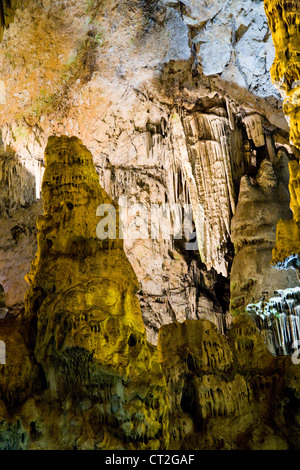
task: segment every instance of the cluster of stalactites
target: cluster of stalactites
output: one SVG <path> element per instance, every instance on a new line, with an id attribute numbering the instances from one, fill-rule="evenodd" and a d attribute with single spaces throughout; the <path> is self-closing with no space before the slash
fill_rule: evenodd
<path id="1" fill-rule="evenodd" d="M 180 167 L 186 183 L 191 204 L 197 233 L 197 240 L 201 258 L 208 268 L 213 267 L 220 273 L 226 276 L 228 267 L 224 259 L 224 253 L 230 230 L 230 220 L 235 207 L 235 198 L 233 180 L 230 161 L 231 157 L 231 149 L 228 137 L 228 120 L 224 117 L 196 112 L 183 118 L 174 115 L 172 122 L 172 134 L 179 150 L 174 153 L 175 166 Z"/>
<path id="2" fill-rule="evenodd" d="M 2 40 L 5 28 L 7 28 L 12 21 L 13 19 L 16 8 L 18 8 L 20 1 L 18 0 L 0 0 L 0 41 Z"/>
<path id="3" fill-rule="evenodd" d="M 275 355 L 290 355 L 296 349 L 300 340 L 300 287 L 296 287 L 283 290 L 279 290 L 275 291 L 275 296 L 267 301 L 262 300 L 256 304 L 249 304 L 245 310 L 254 318 L 260 331 L 264 337 L 270 352 Z"/>

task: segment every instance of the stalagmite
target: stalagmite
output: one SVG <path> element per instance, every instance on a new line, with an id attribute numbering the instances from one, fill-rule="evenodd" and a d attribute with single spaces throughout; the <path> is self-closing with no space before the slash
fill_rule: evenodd
<path id="1" fill-rule="evenodd" d="M 90 421 L 101 424 L 101 432 L 106 434 L 105 449 L 114 449 L 118 446 L 131 449 L 164 448 L 168 440 L 168 402 L 165 383 L 157 354 L 146 341 L 146 335 L 138 300 L 135 294 L 138 284 L 133 270 L 123 250 L 123 243 L 121 239 L 98 238 L 99 208 L 104 204 L 109 214 L 118 214 L 118 207 L 100 186 L 91 153 L 84 147 L 78 138 L 54 137 L 49 138 L 45 154 L 46 167 L 42 187 L 44 214 L 38 218 L 38 251 L 27 276 L 29 287 L 25 303 L 25 312 L 15 325 L 16 335 L 21 331 L 25 340 L 20 345 L 6 335 L 6 325 L 0 324 L 0 339 L 11 342 L 7 352 L 9 366 L 6 373 L 12 376 L 10 383 L 5 382 L 6 375 L 0 379 L 0 398 L 27 383 L 40 392 L 40 399 L 23 410 L 23 418 L 26 423 L 28 412 L 41 422 L 53 406 L 56 414 L 55 429 L 45 429 L 38 442 L 30 442 L 31 448 L 49 449 L 49 433 L 55 434 L 57 443 L 67 449 L 81 448 L 80 440 L 83 435 L 82 448 L 100 448 L 98 424 L 93 430 Z M 67 423 L 71 423 L 82 400 L 90 400 L 91 404 L 80 417 L 80 429 L 65 423 L 64 413 L 68 415 Z M 24 362 L 29 364 L 19 373 L 19 356 L 12 357 L 23 343 Z M 42 389 L 36 374 L 37 367 L 45 379 Z M 24 400 L 29 386 L 21 388 Z M 19 380 L 15 384 L 12 378 L 20 374 Z M 119 224 L 115 219 L 117 234 Z"/>

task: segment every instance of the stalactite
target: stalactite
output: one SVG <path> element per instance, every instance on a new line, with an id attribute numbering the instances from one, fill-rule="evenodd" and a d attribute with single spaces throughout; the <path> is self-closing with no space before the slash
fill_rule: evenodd
<path id="1" fill-rule="evenodd" d="M 229 126 L 228 119 L 214 114 L 206 114 L 194 113 L 183 118 L 183 126 L 187 143 L 188 160 L 191 166 L 186 166 L 187 171 L 186 178 L 190 197 L 194 204 L 194 212 L 197 205 L 203 208 L 203 220 L 196 221 L 197 233 L 203 256 L 203 260 L 209 268 L 213 267 L 226 276 L 227 268 L 224 258 L 224 251 L 230 231 L 230 221 L 235 209 L 235 193 L 232 173 L 231 156 L 231 145 L 228 130 Z M 181 153 L 179 163 L 183 167 L 182 157 L 185 153 Z M 194 179 L 191 181 L 191 173 Z"/>
<path id="2" fill-rule="evenodd" d="M 300 343 L 300 287 L 296 287 L 288 289 L 275 291 L 275 297 L 271 298 L 267 301 L 261 301 L 256 304 L 249 304 L 246 309 L 249 314 L 253 316 L 260 331 L 264 337 L 271 353 L 278 355 L 291 355 Z"/>
<path id="3" fill-rule="evenodd" d="M 20 0 L 1 0 L 0 3 L 0 41 L 2 40 L 4 32 L 5 29 L 9 27 L 9 25 L 13 20 L 16 8 L 17 8 L 22 5 L 21 4 Z"/>
<path id="4" fill-rule="evenodd" d="M 7 151 L 0 155 L 0 175 L 1 185 L 0 212 L 5 211 L 9 214 L 11 210 L 14 210 L 22 206 L 26 206 L 30 204 L 36 199 L 35 184 L 35 177 L 24 167 L 23 167 L 16 154 Z"/>
<path id="5" fill-rule="evenodd" d="M 262 117 L 258 114 L 253 114 L 246 116 L 243 118 L 243 122 L 246 128 L 248 139 L 251 139 L 256 147 L 260 147 L 265 145 L 265 138 L 262 125 Z"/>
<path id="6" fill-rule="evenodd" d="M 37 160 L 35 162 L 35 181 L 36 195 L 36 199 L 40 199 L 41 195 L 42 183 L 44 171 L 44 168 L 41 161 Z"/>

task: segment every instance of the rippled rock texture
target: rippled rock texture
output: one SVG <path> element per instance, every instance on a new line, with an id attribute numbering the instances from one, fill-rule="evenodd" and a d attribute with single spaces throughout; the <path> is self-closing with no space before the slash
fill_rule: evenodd
<path id="1" fill-rule="evenodd" d="M 163 326 L 160 331 L 158 348 L 167 382 L 171 406 L 170 425 L 170 449 L 219 449 L 236 450 L 281 450 L 300 448 L 299 417 L 299 364 L 293 364 L 290 357 L 276 358 L 269 353 L 263 339 L 253 321 L 245 316 L 241 316 L 234 321 L 227 339 L 219 333 L 214 325 L 207 321 L 186 321 L 182 324 L 176 323 Z"/>
<path id="2" fill-rule="evenodd" d="M 299 148 L 300 143 L 299 126 L 300 59 L 299 33 L 300 23 L 300 6 L 297 1 L 281 0 L 265 0 L 265 9 L 269 22 L 275 48 L 275 59 L 271 69 L 272 80 L 280 90 L 284 98 L 283 109 L 290 125 L 290 138 L 294 145 Z M 273 253 L 273 264 L 277 264 L 283 267 L 293 266 L 299 271 L 297 259 L 300 251 L 299 212 L 299 164 L 296 160 L 289 164 L 290 172 L 290 183 L 289 187 L 291 196 L 291 208 L 293 212 L 293 220 L 289 221 L 279 221 L 277 228 L 276 244 Z"/>
<path id="3" fill-rule="evenodd" d="M 99 240 L 95 231 L 100 218 L 96 215 L 99 204 L 111 205 L 115 211 L 118 228 L 118 208 L 100 186 L 91 154 L 76 137 L 51 137 L 45 153 L 46 168 L 42 186 L 44 213 L 38 220 L 38 251 L 27 278 L 29 283 L 24 314 L 17 318 L 4 318 L 0 323 L 1 338 L 7 345 L 7 363 L 2 366 L 1 397 L 10 413 L 10 407 L 22 401 L 21 420 L 28 432 L 29 411 L 32 416 L 30 426 L 36 430 L 36 439 L 29 438 L 29 448 L 49 448 L 51 415 L 56 422 L 52 444 L 55 448 L 132 448 L 147 449 L 165 447 L 168 441 L 168 401 L 165 382 L 156 352 L 146 341 L 146 335 L 138 300 L 135 294 L 138 287 L 134 272 L 123 250 L 123 240 Z M 29 397 L 37 388 L 40 395 L 35 399 Z"/>
<path id="4" fill-rule="evenodd" d="M 3 234 L 0 249 L 0 282 L 4 287 L 6 304 L 11 314 L 23 309 L 26 286 L 24 277 L 36 248 L 35 218 L 42 213 L 41 184 L 45 164 L 44 153 L 49 135 L 76 135 L 92 153 L 101 186 L 116 203 L 125 195 L 130 204 L 141 203 L 149 211 L 152 204 L 192 204 L 198 247 L 187 252 L 184 239 L 125 240 L 124 248 L 139 281 L 138 295 L 149 342 L 156 343 L 160 326 L 176 320 L 208 318 L 224 333 L 232 321 L 229 311 L 229 277 L 233 255 L 230 227 L 237 203 L 241 176 L 258 171 L 251 156 L 256 151 L 259 163 L 264 157 L 274 161 L 281 147 L 292 157 L 295 152 L 288 139 L 288 125 L 283 117 L 278 93 L 265 72 L 273 60 L 274 51 L 262 3 L 252 0 L 223 2 L 212 0 L 208 8 L 203 2 L 149 1 L 75 1 L 24 0 L 5 32 L 0 48 L 0 126 L 2 130 L 4 167 L 1 186 L 10 198 L 4 197 L 1 224 Z M 280 288 L 277 278 L 273 289 Z"/>
<path id="5" fill-rule="evenodd" d="M 6 346 L 6 363 L 0 366 L 0 410 L 1 414 L 0 449 L 296 449 L 300 447 L 298 422 L 299 406 L 299 369 L 289 358 L 275 358 L 268 351 L 254 323 L 246 316 L 236 319 L 226 339 L 209 320 L 187 320 L 182 323 L 174 322 L 160 329 L 157 348 L 148 343 L 138 300 L 135 294 L 138 287 L 136 276 L 124 252 L 122 238 L 99 240 L 98 224 L 101 219 L 98 209 L 101 204 L 108 204 L 114 208 L 118 228 L 118 206 L 100 186 L 90 151 L 75 137 L 49 137 L 45 155 L 46 166 L 42 186 L 44 213 L 38 219 L 38 250 L 27 278 L 29 283 L 24 312 L 18 316 L 9 315 L 0 320 L 0 337 Z"/>

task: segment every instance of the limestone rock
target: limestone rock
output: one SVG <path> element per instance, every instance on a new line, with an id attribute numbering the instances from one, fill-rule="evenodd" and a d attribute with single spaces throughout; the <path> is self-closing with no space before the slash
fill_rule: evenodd
<path id="1" fill-rule="evenodd" d="M 273 38 L 275 49 L 275 58 L 271 70 L 272 81 L 277 85 L 285 99 L 283 109 L 289 121 L 290 127 L 290 138 L 294 145 L 299 148 L 299 130 L 298 126 L 299 112 L 299 88 L 300 68 L 299 53 L 300 49 L 298 37 L 298 32 L 300 21 L 299 3 L 295 1 L 288 2 L 277 0 L 265 0 L 265 8 Z M 292 257 L 293 259 L 298 257 L 300 249 L 299 216 L 299 186 L 298 182 L 299 166 L 299 162 L 293 161 L 289 163 L 290 171 L 290 178 L 291 208 L 293 212 L 293 221 L 279 221 L 277 228 L 276 243 L 273 253 L 273 265 L 278 264 L 284 266 L 291 263 L 284 261 Z M 294 263 L 294 267 L 298 270 L 298 263 Z"/>
<path id="2" fill-rule="evenodd" d="M 229 312 L 229 274 L 232 262 L 231 232 L 236 251 L 232 271 L 232 299 L 239 309 L 254 298 L 297 283 L 295 272 L 276 271 L 269 265 L 278 217 L 289 217 L 288 168 L 278 156 L 283 147 L 291 165 L 291 205 L 296 217 L 285 225 L 283 251 L 290 257 L 286 264 L 297 264 L 298 196 L 297 152 L 288 141 L 288 124 L 283 118 L 280 98 L 267 73 L 274 56 L 274 49 L 261 2 L 254 0 L 112 1 L 92 2 L 84 0 L 25 0 L 21 2 L 2 0 L 1 21 L 5 31 L 0 46 L 0 126 L 3 134 L 0 143 L 0 228 L 0 317 L 0 339 L 6 343 L 7 366 L 0 365 L 0 449 L 157 449 L 167 447 L 170 432 L 171 448 L 268 449 L 299 448 L 298 373 L 289 358 L 273 358 L 265 348 L 262 337 L 248 318 L 237 319 L 230 330 L 232 318 Z M 193 220 L 183 238 L 175 237 L 180 230 L 173 214 L 161 227 L 161 232 L 174 231 L 171 237 L 131 239 L 119 240 L 98 240 L 96 229 L 98 223 L 97 208 L 101 201 L 113 206 L 119 216 L 118 202 L 127 196 L 129 229 L 137 226 L 136 205 L 141 204 L 149 214 L 152 204 L 165 208 L 170 204 L 192 205 Z M 299 137 L 297 129 L 299 86 L 291 80 L 298 75 L 296 3 L 266 0 L 271 30 L 281 32 L 275 38 L 275 82 L 281 81 L 286 94 L 284 109 L 291 121 L 291 140 L 298 146 Z M 36 250 L 37 254 L 27 278 L 30 284 L 24 312 L 25 274 Z M 158 351 L 146 341 L 156 342 L 159 335 Z M 38 216 L 38 233 L 33 225 Z M 45 211 L 42 215 L 41 190 Z"/>
<path id="3" fill-rule="evenodd" d="M 299 305 L 300 295 L 300 288 L 296 287 L 282 290 L 275 291 L 275 296 L 266 301 L 262 301 L 256 304 L 251 304 L 247 306 L 247 312 L 252 315 L 259 329 L 263 335 L 271 353 L 275 355 L 291 355 L 297 348 L 300 338 L 299 334 L 300 328 L 299 317 L 300 309 Z"/>
<path id="4" fill-rule="evenodd" d="M 239 2 L 210 1 L 209 7 L 198 1 L 186 2 L 142 2 L 131 0 L 129 10 L 127 2 L 98 2 L 96 6 L 83 0 L 57 2 L 26 0 L 21 8 L 16 8 L 14 19 L 6 30 L 0 46 L 2 103 L 0 107 L 0 126 L 5 150 L 11 148 L 17 153 L 12 166 L 22 163 L 24 186 L 27 178 L 31 181 L 31 194 L 39 199 L 44 165 L 44 151 L 50 134 L 77 135 L 92 152 L 102 186 L 116 203 L 124 194 L 134 203 L 143 203 L 148 211 L 152 203 L 192 203 L 194 210 L 194 227 L 197 232 L 198 250 L 181 250 L 186 240 L 149 240 L 136 243 L 125 241 L 125 251 L 138 277 L 143 314 L 149 340 L 155 344 L 159 326 L 170 321 L 208 316 L 220 325 L 227 322 L 228 304 L 219 300 L 218 288 L 229 289 L 227 276 L 232 258 L 229 239 L 230 223 L 237 199 L 240 177 L 248 170 L 243 148 L 245 128 L 242 122 L 245 116 L 262 116 L 257 139 L 262 143 L 266 133 L 274 131 L 274 122 L 280 128 L 281 138 L 287 143 L 280 104 L 274 97 L 267 74 L 261 75 L 262 66 L 269 63 L 270 38 L 261 4 L 255 1 Z M 23 278 L 35 247 L 33 223 L 37 206 L 27 213 L 14 211 L 14 226 L 2 221 L 4 246 L 0 253 L 0 282 L 4 287 L 7 304 L 11 312 L 22 309 L 25 285 Z M 206 48 L 201 66 L 212 62 L 208 49 L 216 48 L 218 40 L 222 43 L 215 55 L 219 62 L 229 54 L 223 54 L 222 46 L 231 51 L 230 61 L 218 80 L 201 72 L 200 48 Z M 249 50 L 258 61 L 249 71 L 240 67 L 237 61 L 248 56 Z M 223 74 L 237 71 L 245 89 L 236 87 L 236 81 L 224 82 Z M 21 234 L 17 241 L 9 237 L 9 229 Z M 227 46 L 218 32 L 226 30 Z M 18 260 L 12 268 L 9 261 L 12 257 Z M 16 169 L 13 192 L 18 182 Z M 268 101 L 257 96 L 273 96 Z"/>
<path id="5" fill-rule="evenodd" d="M 292 215 L 289 209 L 289 194 L 287 188 L 287 183 L 282 169 L 280 170 L 281 164 L 288 168 L 288 157 L 281 156 L 275 165 L 264 159 L 255 180 L 247 176 L 243 176 L 241 180 L 239 199 L 235 215 L 232 220 L 231 231 L 231 236 L 235 251 L 231 274 L 231 313 L 243 313 L 247 304 L 259 301 L 271 296 L 275 290 L 298 286 L 298 281 L 296 273 L 290 269 L 286 271 L 274 269 L 270 265 L 272 258 L 272 251 L 276 238 L 276 224 L 281 217 L 287 218 Z"/>
<path id="6" fill-rule="evenodd" d="M 289 189 L 291 197 L 290 206 L 293 213 L 293 220 L 285 221 L 287 220 L 280 220 L 277 225 L 276 238 L 276 243 L 273 249 L 272 258 L 273 265 L 286 266 L 290 264 L 295 268 L 298 268 L 297 262 L 293 263 L 289 262 L 290 257 L 295 258 L 300 252 L 300 230 L 299 226 L 300 220 L 299 213 L 300 209 L 299 200 L 300 196 L 299 191 L 299 164 L 296 160 L 289 163 L 290 177 Z"/>
<path id="7" fill-rule="evenodd" d="M 256 147 L 261 147 L 265 145 L 265 140 L 263 131 L 262 127 L 262 123 L 261 116 L 257 115 L 248 115 L 242 120 L 245 124 L 247 133 L 249 139 L 253 140 L 254 143 Z"/>
<path id="8" fill-rule="evenodd" d="M 5 300 L 4 289 L 2 285 L 0 285 L 0 318 L 4 318 L 7 312 L 6 303 L 5 305 Z"/>
<path id="9" fill-rule="evenodd" d="M 1 0 L 0 7 L 0 13 L 1 11 L 0 18 L 0 40 L 2 40 L 4 32 L 5 29 L 9 27 L 9 24 L 13 21 L 15 10 L 21 6 L 21 4 L 19 0 Z"/>
<path id="10" fill-rule="evenodd" d="M 14 396 L 23 406 L 20 411 L 20 418 L 29 435 L 28 423 L 29 413 L 36 417 L 36 426 L 40 426 L 44 416 L 50 413 L 49 407 L 54 407 L 56 447 L 60 441 L 64 448 L 95 448 L 103 446 L 107 449 L 122 446 L 129 448 L 159 448 L 167 445 L 168 400 L 166 394 L 166 387 L 156 352 L 148 344 L 139 304 L 136 296 L 137 282 L 134 272 L 123 251 L 123 239 L 100 240 L 97 235 L 97 209 L 100 204 L 109 204 L 118 213 L 116 205 L 100 186 L 91 154 L 78 139 L 64 137 L 50 137 L 45 156 L 46 166 L 42 188 L 45 214 L 38 219 L 38 251 L 27 279 L 30 285 L 26 298 L 25 311 L 20 319 L 13 318 L 10 324 L 14 332 L 19 322 L 25 341 L 5 331 L 6 320 L 1 320 L 0 329 L 1 338 L 8 344 L 9 366 L 2 379 L 1 396 L 12 407 Z M 38 437 L 34 441 L 28 436 L 29 448 L 49 448 L 49 427 L 42 427 Z M 40 398 L 29 405 L 27 401 L 29 385 L 39 390 Z M 15 354 L 19 342 L 24 346 L 24 351 L 13 360 L 9 346 Z M 81 412 L 79 402 L 91 401 Z M 85 424 L 85 418 L 95 426 Z M 56 416 L 63 410 L 61 420 Z M 30 374 L 30 364 L 35 375 Z M 45 377 L 40 384 L 40 376 Z"/>
<path id="11" fill-rule="evenodd" d="M 223 337 L 209 321 L 186 321 L 182 324 L 165 325 L 161 328 L 158 345 L 171 398 L 170 433 L 170 449 L 179 449 L 231 450 L 236 449 L 252 450 L 265 449 L 290 449 L 299 447 L 299 430 L 293 417 L 289 418 L 286 413 L 291 406 L 287 398 L 286 383 L 293 383 L 291 395 L 296 397 L 298 387 L 297 382 L 298 372 L 297 365 L 293 365 L 289 358 L 274 358 L 267 350 L 262 337 L 252 321 L 244 316 L 236 319 L 230 331 L 228 340 Z M 274 412 L 274 403 L 278 403 L 278 409 Z M 290 378 L 295 373 L 294 379 Z"/>
<path id="12" fill-rule="evenodd" d="M 197 18 L 198 23 L 192 25 L 197 31 L 192 41 L 199 46 L 199 61 L 202 65 L 204 74 L 211 75 L 220 74 L 221 78 L 250 90 L 259 96 L 265 97 L 277 94 L 275 88 L 272 84 L 270 78 L 264 72 L 270 67 L 275 55 L 262 3 L 256 3 L 250 0 L 240 2 L 228 0 L 224 2 L 213 0 L 207 7 L 200 5 L 200 2 L 193 2 L 193 7 L 189 6 L 191 2 L 182 2 L 192 17 Z M 197 8 L 201 10 L 200 14 Z"/>

